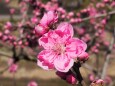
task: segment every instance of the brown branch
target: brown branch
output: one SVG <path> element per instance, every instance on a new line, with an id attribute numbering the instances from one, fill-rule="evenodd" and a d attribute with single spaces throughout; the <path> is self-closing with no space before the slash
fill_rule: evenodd
<path id="1" fill-rule="evenodd" d="M 106 53 L 106 59 L 103 67 L 102 74 L 101 78 L 104 79 L 106 75 L 107 68 L 109 63 L 111 51 L 112 51 L 115 39 L 115 27 L 114 29 L 114 34 L 111 40 L 111 43 L 107 52 Z"/>
<path id="2" fill-rule="evenodd" d="M 83 20 L 81 21 L 86 21 L 93 18 L 97 18 L 104 17 L 110 15 L 115 14 L 115 10 L 111 11 L 107 13 L 102 14 L 98 14 L 94 16 L 81 19 Z"/>

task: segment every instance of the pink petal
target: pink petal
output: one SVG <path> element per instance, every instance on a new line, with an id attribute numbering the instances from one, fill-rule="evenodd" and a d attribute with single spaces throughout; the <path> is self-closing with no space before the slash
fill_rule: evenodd
<path id="1" fill-rule="evenodd" d="M 47 33 L 38 40 L 40 46 L 43 46 L 44 49 L 52 49 L 52 48 L 54 45 L 54 40 L 48 35 L 54 32 L 50 31 Z"/>
<path id="2" fill-rule="evenodd" d="M 48 19 L 48 24 L 52 22 L 53 22 L 53 21 L 56 16 L 53 14 L 55 14 L 54 11 L 50 11 L 47 13 Z"/>
<path id="3" fill-rule="evenodd" d="M 73 58 L 77 57 L 78 55 L 85 51 L 87 47 L 86 43 L 81 40 L 77 38 L 72 38 L 74 39 L 70 39 L 66 44 L 66 52 L 68 55 L 69 56 Z"/>
<path id="4" fill-rule="evenodd" d="M 46 26 L 47 26 L 48 23 L 47 19 L 48 21 L 48 17 L 46 13 L 45 13 L 40 21 L 40 24 Z"/>
<path id="5" fill-rule="evenodd" d="M 72 25 L 66 22 L 64 22 L 60 24 L 59 25 L 56 30 L 61 30 L 64 34 L 72 37 L 73 35 L 74 34 Z"/>
<path id="6" fill-rule="evenodd" d="M 79 60 L 85 61 L 88 60 L 89 56 L 88 53 L 84 52 L 83 52 L 78 56 Z"/>
<path id="7" fill-rule="evenodd" d="M 43 46 L 44 49 L 52 49 L 55 45 L 57 43 L 61 43 L 65 42 L 66 39 L 64 38 L 63 37 L 64 34 L 62 32 L 58 31 L 50 31 L 47 33 L 43 35 L 45 36 L 43 36 L 38 40 L 39 44 L 39 45 Z"/>
<path id="8" fill-rule="evenodd" d="M 56 56 L 54 52 L 52 51 L 46 50 L 44 50 L 40 52 L 37 57 L 38 61 L 37 64 L 44 69 L 48 70 L 49 69 L 53 69 L 54 67 L 53 62 Z"/>
<path id="9" fill-rule="evenodd" d="M 40 24 L 47 26 L 49 26 L 51 24 L 56 22 L 58 18 L 57 14 L 53 11 L 48 11 L 48 12 L 44 14 L 44 15 L 40 21 Z"/>
<path id="10" fill-rule="evenodd" d="M 45 70 L 49 70 L 48 66 L 44 65 L 43 66 L 43 62 L 38 60 L 37 61 L 37 65 L 44 69 Z"/>
<path id="11" fill-rule="evenodd" d="M 61 72 L 68 72 L 71 67 L 73 66 L 74 62 L 74 60 L 73 59 L 69 59 L 67 55 L 60 55 L 57 57 L 56 58 L 54 62 L 54 65 L 57 70 Z"/>

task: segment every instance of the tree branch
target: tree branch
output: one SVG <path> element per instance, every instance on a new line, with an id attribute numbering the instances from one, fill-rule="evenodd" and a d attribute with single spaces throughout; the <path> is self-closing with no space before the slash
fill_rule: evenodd
<path id="1" fill-rule="evenodd" d="M 86 21 L 93 18 L 97 18 L 104 17 L 110 15 L 115 14 L 115 10 L 111 11 L 107 13 L 102 14 L 98 14 L 94 16 L 81 19 L 83 20 L 81 21 Z"/>
<path id="2" fill-rule="evenodd" d="M 110 57 L 111 52 L 114 44 L 115 38 L 115 29 L 114 27 L 114 32 L 113 36 L 111 40 L 111 43 L 107 52 L 106 53 L 106 59 L 103 67 L 102 74 L 101 78 L 104 79 L 106 75 L 106 71 L 109 63 Z"/>

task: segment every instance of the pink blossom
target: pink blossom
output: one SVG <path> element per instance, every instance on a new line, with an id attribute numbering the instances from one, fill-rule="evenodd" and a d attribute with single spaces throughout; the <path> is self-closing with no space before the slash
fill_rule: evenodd
<path id="1" fill-rule="evenodd" d="M 17 71 L 18 65 L 14 63 L 10 65 L 8 71 L 9 69 L 9 72 L 13 73 Z"/>
<path id="2" fill-rule="evenodd" d="M 9 0 L 5 0 L 6 3 L 9 3 L 11 1 Z"/>
<path id="3" fill-rule="evenodd" d="M 32 82 L 29 82 L 27 86 L 38 86 L 36 82 L 34 81 L 30 81 Z"/>
<path id="4" fill-rule="evenodd" d="M 69 18 L 70 18 L 74 16 L 74 13 L 73 12 L 69 12 L 68 14 Z"/>
<path id="5" fill-rule="evenodd" d="M 94 74 L 90 74 L 89 76 L 89 80 L 92 81 L 96 80 L 95 79 L 95 78 Z"/>
<path id="6" fill-rule="evenodd" d="M 104 43 L 103 44 L 108 47 L 110 43 L 108 41 L 104 41 Z"/>
<path id="7" fill-rule="evenodd" d="M 18 45 L 23 45 L 21 44 L 23 43 L 21 39 L 19 42 L 18 40 Z"/>
<path id="8" fill-rule="evenodd" d="M 49 25 L 54 23 L 57 22 L 58 17 L 56 13 L 54 11 L 50 11 L 46 13 L 45 13 L 41 20 L 40 19 L 40 24 L 45 26 L 49 26 Z"/>
<path id="9" fill-rule="evenodd" d="M 18 66 L 16 63 L 15 64 L 13 59 L 9 59 L 8 62 L 9 69 L 8 67 L 9 72 L 13 73 L 17 71 Z"/>
<path id="10" fill-rule="evenodd" d="M 66 81 L 71 84 L 76 84 L 77 82 L 76 78 L 73 76 L 73 74 L 71 74 L 70 76 L 69 74 L 66 78 Z"/>
<path id="11" fill-rule="evenodd" d="M 4 32 L 5 34 L 9 34 L 10 32 L 7 28 Z"/>
<path id="12" fill-rule="evenodd" d="M 44 26 L 40 24 L 38 24 L 35 28 L 35 32 L 37 35 L 41 35 L 45 34 L 48 30 L 48 27 Z"/>
<path id="13" fill-rule="evenodd" d="M 11 14 L 14 14 L 15 13 L 15 9 L 13 8 L 11 8 L 10 11 Z"/>
<path id="14" fill-rule="evenodd" d="M 11 29 L 12 27 L 12 26 L 11 22 L 6 22 L 5 26 L 3 27 L 6 29 Z"/>
<path id="15" fill-rule="evenodd" d="M 31 20 L 31 22 L 36 24 L 38 22 L 38 18 L 36 17 L 32 17 Z"/>
<path id="16" fill-rule="evenodd" d="M 106 3 L 110 1 L 108 0 L 102 0 Z"/>
<path id="17" fill-rule="evenodd" d="M 73 36 L 73 28 L 70 24 L 66 23 L 61 23 L 57 28 L 56 30 L 51 30 L 47 33 L 42 36 L 39 40 L 39 44 L 46 50 L 41 51 L 38 55 L 38 65 L 44 69 L 48 70 L 49 69 L 54 69 L 54 68 L 59 71 L 62 72 L 68 72 L 71 67 L 73 66 L 74 60 L 75 59 L 81 55 L 87 48 L 87 44 L 81 40 L 77 38 L 72 38 Z"/>

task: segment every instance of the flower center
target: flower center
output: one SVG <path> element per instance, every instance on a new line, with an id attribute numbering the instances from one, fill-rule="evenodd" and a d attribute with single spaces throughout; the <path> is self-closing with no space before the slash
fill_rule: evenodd
<path id="1" fill-rule="evenodd" d="M 53 50 L 59 55 L 65 52 L 65 45 L 63 44 L 58 43 L 54 45 Z"/>

